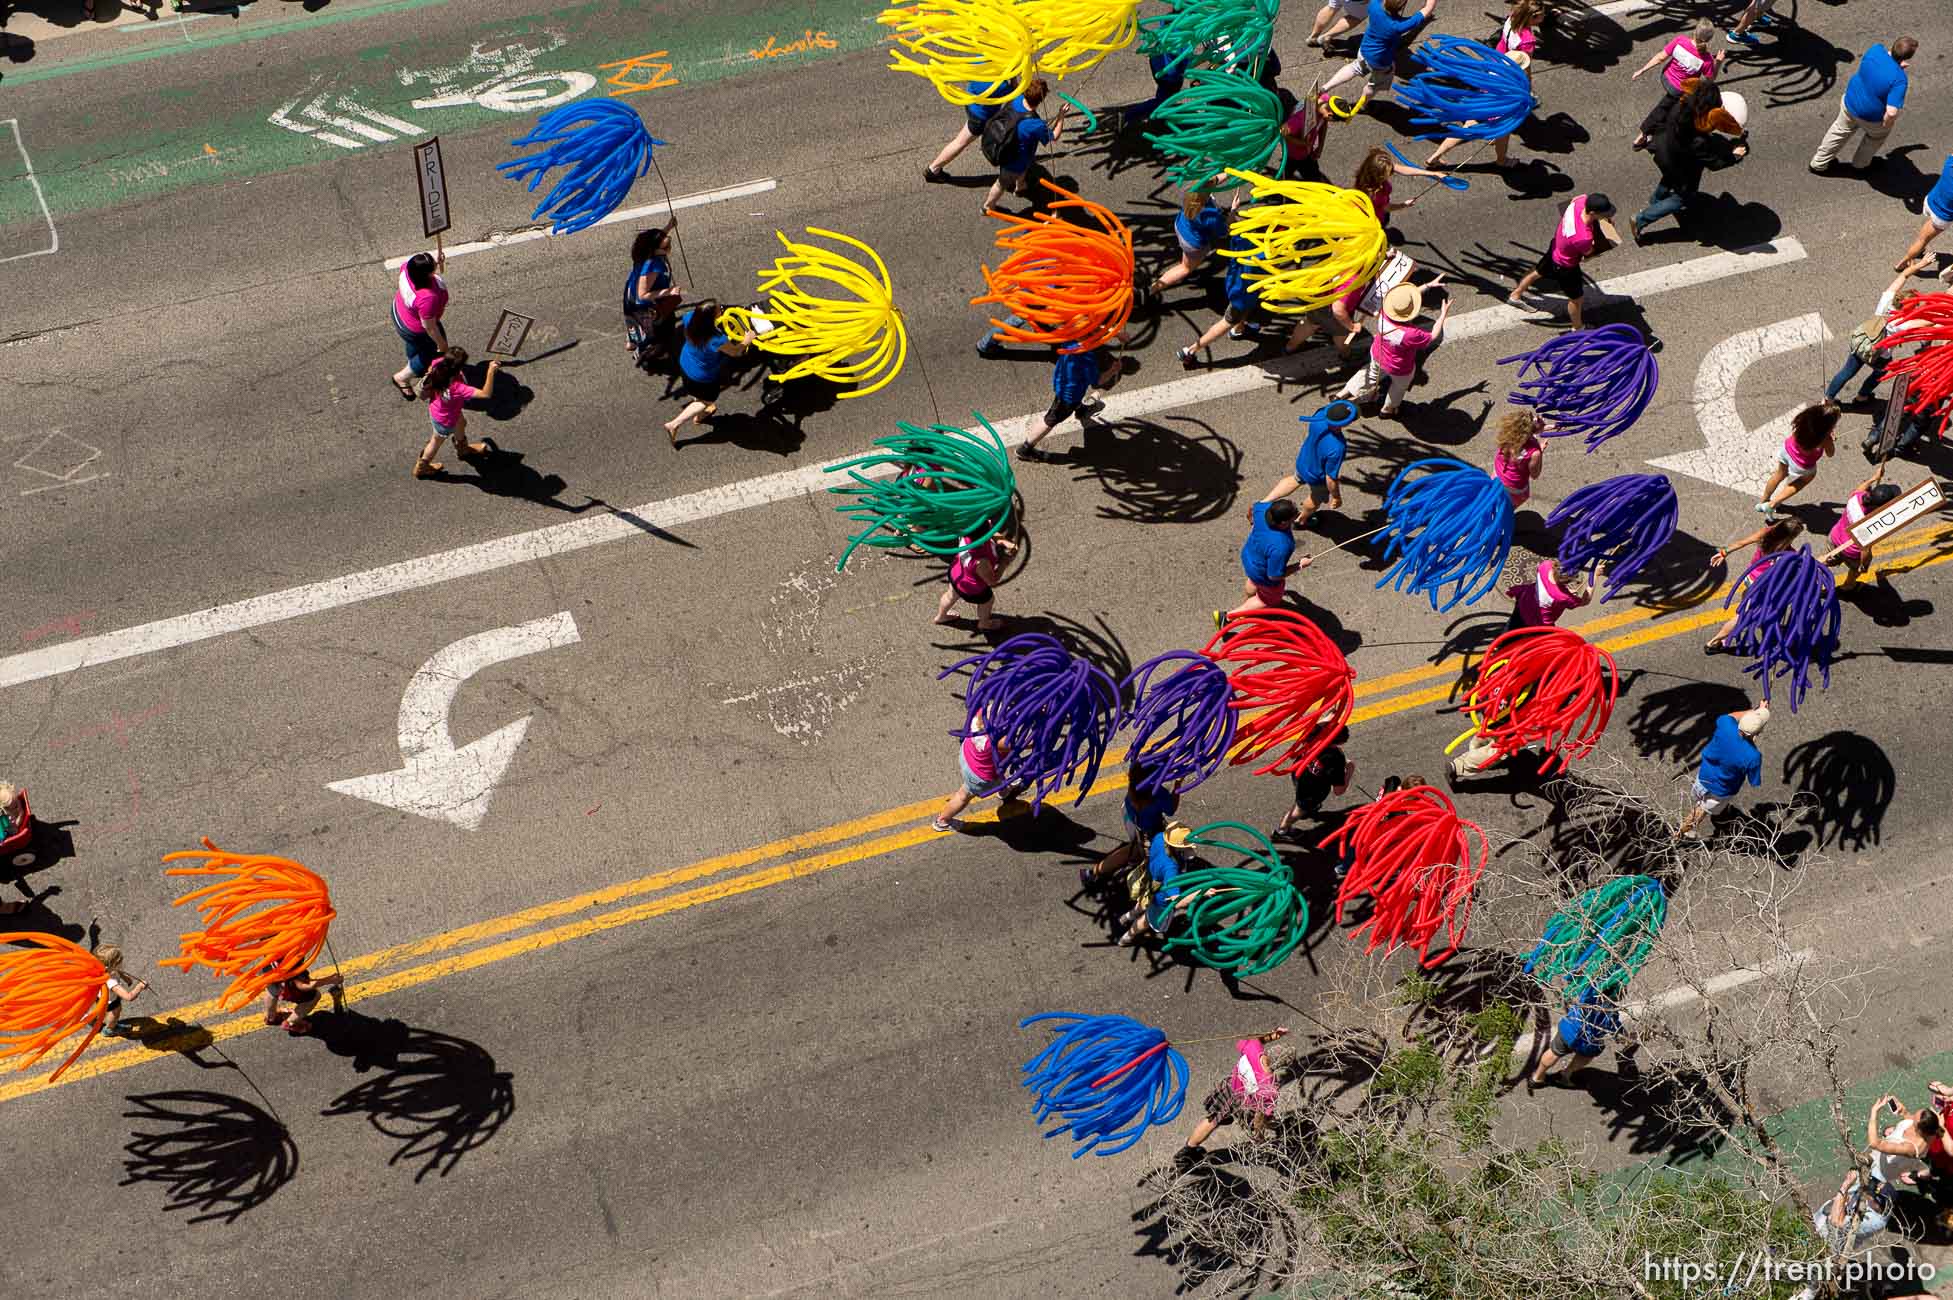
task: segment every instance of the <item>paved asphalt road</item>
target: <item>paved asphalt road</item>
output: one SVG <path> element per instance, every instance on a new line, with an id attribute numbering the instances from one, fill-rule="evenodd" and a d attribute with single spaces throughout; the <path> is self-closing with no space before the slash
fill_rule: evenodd
<path id="1" fill-rule="evenodd" d="M 1073 1161 L 1036 1137 L 1016 1080 L 1022 1015 L 1053 1008 L 1128 1012 L 1191 1041 L 1308 1016 L 1320 981 L 1357 958 L 1319 903 L 1311 949 L 1236 999 L 1212 976 L 1113 949 L 1072 878 L 1120 825 L 1114 795 L 937 838 L 923 824 L 954 777 L 955 700 L 935 674 L 982 644 L 971 630 L 931 628 L 937 566 L 872 554 L 833 571 L 847 531 L 809 474 L 907 419 L 957 420 L 979 407 L 1010 433 L 1049 399 L 1044 359 L 978 360 L 981 162 L 966 154 L 956 187 L 923 187 L 917 173 L 958 117 L 883 64 L 869 10 L 829 2 L 712 7 L 614 1 L 530 12 L 511 1 L 273 5 L 176 25 L 17 22 L 35 56 L 0 68 L 1 449 L 0 774 L 26 783 L 60 850 L 23 877 L 26 927 L 114 938 L 145 968 L 184 927 L 156 858 L 196 840 L 299 857 L 331 880 L 354 1001 L 317 1041 L 290 1041 L 208 1001 L 212 984 L 158 971 L 147 1046 L 97 1046 L 54 1088 L 38 1073 L 0 1078 L 11 1179 L 5 1295 L 94 1296 L 110 1285 L 305 1295 L 1167 1294 L 1140 1175 L 1178 1136 L 1161 1132 L 1122 1159 Z M 1885 284 L 1953 131 L 1931 4 L 1800 4 L 1799 21 L 1731 74 L 1758 109 L 1753 158 L 1711 178 L 1708 219 L 1608 254 L 1594 274 L 1628 291 L 1596 318 L 1640 322 L 1662 342 L 1662 394 L 1635 430 L 1589 457 L 1556 444 L 1522 537 L 1570 490 L 1730 436 L 1695 479 L 1676 474 L 1684 530 L 1661 569 L 1589 623 L 1632 679 L 1606 746 L 1672 794 L 1710 716 L 1742 702 L 1741 665 L 1702 657 L 1710 549 L 1743 531 L 1773 445 L 1755 430 L 1813 396 Z M 503 307 L 537 317 L 513 402 L 471 418 L 501 449 L 488 477 L 409 478 L 425 417 L 393 394 L 386 260 L 421 246 L 406 140 L 441 133 L 461 244 L 525 228 L 531 199 L 492 169 L 547 94 L 620 88 L 672 145 L 658 156 L 674 197 L 743 188 L 680 213 L 687 284 L 738 301 L 785 232 L 818 225 L 862 236 L 887 257 L 915 350 L 891 387 L 786 425 L 738 393 L 718 429 L 673 452 L 656 427 L 677 408 L 624 361 L 617 307 L 629 227 L 508 244 L 454 259 L 451 332 L 479 352 Z M 1127 665 L 1205 640 L 1207 609 L 1234 601 L 1243 510 L 1286 468 L 1329 366 L 1227 343 L 1191 378 L 1172 359 L 1219 301 L 1207 280 L 1143 323 L 1104 426 L 1054 436 L 1059 462 L 1023 473 L 1032 554 L 999 609 Z M 1631 211 L 1654 182 L 1652 164 L 1626 147 L 1649 92 L 1626 74 L 1677 25 L 1677 4 L 1585 18 L 1579 66 L 1541 67 L 1542 124 L 1522 136 L 1511 181 L 1483 168 L 1396 217 L 1407 247 L 1457 286 L 1455 325 L 1397 423 L 1359 424 L 1336 540 L 1361 533 L 1395 467 L 1431 450 L 1484 463 L 1507 357 L 1554 328 L 1498 306 L 1513 273 L 1538 255 L 1565 194 L 1605 190 Z M 1765 812 L 1807 788 L 1835 871 L 1800 904 L 1823 944 L 1855 942 L 1825 911 L 1865 917 L 1902 957 L 1942 936 L 1928 905 L 1947 829 L 1937 717 L 1949 700 L 1944 619 L 1953 542 L 1928 525 L 1902 539 L 1877 586 L 1851 602 L 1834 682 L 1769 732 Z M 1359 780 L 1437 766 L 1457 659 L 1503 623 L 1492 602 L 1444 616 L 1387 591 L 1359 549 L 1323 560 L 1301 589 L 1360 672 Z M 1929 38 L 1888 162 L 1867 177 L 1812 178 L 1803 167 L 1859 50 L 1904 29 Z M 464 745 L 528 718 L 499 784 L 480 748 L 455 761 L 462 789 L 493 792 L 474 831 L 327 788 L 399 767 L 433 715 Z M 1145 159 L 1093 139 L 1058 154 L 1052 170 L 1125 214 L 1151 262 L 1167 255 L 1173 199 Z M 451 659 L 403 693 L 429 659 L 475 634 L 550 619 L 555 638 L 456 682 Z M 1280 784 L 1232 771 L 1199 790 L 1188 811 L 1266 824 L 1282 811 Z M 1825 529 L 1858 476 L 1860 414 L 1796 511 Z M 1498 782 L 1466 807 L 1501 836 L 1542 832 L 1539 799 Z M 1935 1026 L 1868 1025 L 1866 1075 L 1901 1053 L 1953 1046 Z M 1080 97 L 1107 107 L 1145 91 L 1129 56 L 1083 79 Z M 1385 125 L 1365 118 L 1332 134 L 1328 170 L 1339 180 Z M 1557 1097 L 1555 1123 L 1623 1162 L 1605 1124 Z M 1309 73 L 1301 5 L 1277 33 L 1295 80 Z M 1489 24 L 1453 0 L 1440 26 L 1477 35 Z M 1200 1091 L 1227 1051 L 1191 1046 Z"/>

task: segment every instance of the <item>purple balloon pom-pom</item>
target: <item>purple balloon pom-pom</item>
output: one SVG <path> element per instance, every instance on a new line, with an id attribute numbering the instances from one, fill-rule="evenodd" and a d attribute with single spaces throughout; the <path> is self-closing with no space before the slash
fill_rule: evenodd
<path id="1" fill-rule="evenodd" d="M 1074 657 L 1054 637 L 1029 632 L 1007 640 L 988 653 L 957 662 L 939 674 L 939 680 L 967 667 L 972 669 L 965 696 L 965 726 L 951 733 L 964 739 L 979 729 L 992 739 L 997 774 L 1004 785 L 1030 790 L 1033 806 L 1076 779 L 1080 790 L 1074 805 L 1088 793 L 1124 715 L 1119 690 L 1108 673 L 1088 661 Z"/>
<path id="2" fill-rule="evenodd" d="M 1501 358 L 1498 364 L 1520 363 L 1515 389 L 1506 399 L 1513 404 L 1534 408 L 1547 422 L 1546 436 L 1584 435 L 1588 453 L 1630 427 L 1647 408 L 1659 385 L 1659 368 L 1651 346 L 1632 325 L 1615 324 L 1560 335 L 1530 352 Z"/>
<path id="3" fill-rule="evenodd" d="M 1740 594 L 1736 627 L 1725 639 L 1725 644 L 1753 660 L 1744 670 L 1759 681 L 1765 699 L 1770 699 L 1773 680 L 1787 676 L 1793 713 L 1809 688 L 1809 669 L 1814 662 L 1827 689 L 1830 665 L 1838 649 L 1841 612 L 1831 571 L 1806 545 L 1795 553 L 1781 552 L 1761 558 L 1725 600 L 1725 607 Z"/>
<path id="4" fill-rule="evenodd" d="M 1667 543 L 1677 530 L 1679 509 L 1677 495 L 1666 475 L 1621 475 L 1585 486 L 1566 497 L 1547 517 L 1548 527 L 1566 526 L 1556 553 L 1561 570 L 1572 572 L 1606 565 L 1607 579 L 1602 600 L 1612 599 Z"/>
<path id="5" fill-rule="evenodd" d="M 1127 756 L 1135 787 L 1149 796 L 1166 791 L 1185 792 L 1212 776 L 1221 766 L 1233 745 L 1239 712 L 1230 707 L 1234 692 L 1226 670 L 1204 655 L 1191 651 L 1169 651 L 1142 664 L 1122 683 L 1135 700 L 1126 721 L 1137 733 Z"/>

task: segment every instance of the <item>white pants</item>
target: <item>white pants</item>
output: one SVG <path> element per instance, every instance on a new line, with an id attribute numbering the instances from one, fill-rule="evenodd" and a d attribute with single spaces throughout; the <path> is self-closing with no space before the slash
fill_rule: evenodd
<path id="1" fill-rule="evenodd" d="M 1873 121 L 1858 118 L 1849 113 L 1841 100 L 1837 116 L 1808 164 L 1813 169 L 1821 170 L 1833 164 L 1854 135 L 1859 136 L 1857 145 L 1849 160 L 1849 165 L 1855 168 L 1867 167 L 1897 122 Z"/>
<path id="2" fill-rule="evenodd" d="M 1373 358 L 1366 363 L 1365 367 L 1351 376 L 1339 393 L 1340 397 L 1363 403 L 1375 400 L 1380 391 L 1385 393 L 1383 410 L 1394 411 L 1400 406 L 1411 385 L 1414 375 L 1397 376 L 1384 372 Z"/>

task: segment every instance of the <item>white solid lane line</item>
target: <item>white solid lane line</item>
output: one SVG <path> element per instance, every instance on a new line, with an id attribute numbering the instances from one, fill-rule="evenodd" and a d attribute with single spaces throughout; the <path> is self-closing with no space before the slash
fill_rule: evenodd
<path id="1" fill-rule="evenodd" d="M 777 188 L 779 182 L 773 178 L 763 178 L 737 185 L 699 192 L 674 198 L 669 204 L 658 202 L 611 213 L 586 229 L 663 215 L 668 212 L 717 203 L 769 192 Z M 447 247 L 444 252 L 450 258 L 554 236 L 548 227 L 544 226 Z M 395 270 L 405 264 L 411 254 L 388 259 L 385 263 L 386 269 Z"/>
<path id="2" fill-rule="evenodd" d="M 629 511 L 563 523 L 18 654 L 0 660 L 0 689 L 245 630 L 553 557 L 644 534 L 639 522 L 667 529 L 817 492 L 835 481 L 820 462 L 642 505 Z M 1641 298 L 1801 261 L 1807 254 L 1797 239 L 1785 238 L 1755 249 L 1717 253 L 1603 282 L 1598 287 L 1608 295 Z M 1284 378 L 1251 365 L 1198 374 L 1107 397 L 1102 420 L 1137 417 L 1276 385 Z M 1520 323 L 1529 314 L 1508 305 L 1466 312 L 1447 323 L 1446 338 L 1452 342 L 1484 336 Z M 994 422 L 1008 444 L 1020 442 L 1031 413 Z"/>

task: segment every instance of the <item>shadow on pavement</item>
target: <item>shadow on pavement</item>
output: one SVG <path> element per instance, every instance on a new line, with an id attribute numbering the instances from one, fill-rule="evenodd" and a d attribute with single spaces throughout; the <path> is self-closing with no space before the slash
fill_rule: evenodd
<path id="1" fill-rule="evenodd" d="M 1235 503 L 1242 481 L 1243 454 L 1238 446 L 1203 422 L 1187 417 L 1171 416 L 1170 422 L 1193 426 L 1185 431 L 1143 419 L 1085 424 L 1081 440 L 1057 463 L 1080 470 L 1073 480 L 1097 479 L 1108 501 L 1096 508 L 1098 517 L 1136 523 L 1204 523 L 1223 517 Z"/>
<path id="2" fill-rule="evenodd" d="M 128 1096 L 124 1117 L 137 1123 L 124 1149 L 122 1186 L 161 1184 L 167 1212 L 192 1212 L 188 1222 L 233 1221 L 267 1200 L 296 1174 L 299 1163 L 298 1149 L 284 1125 L 272 1115 L 239 1097 L 197 1089 Z"/>

